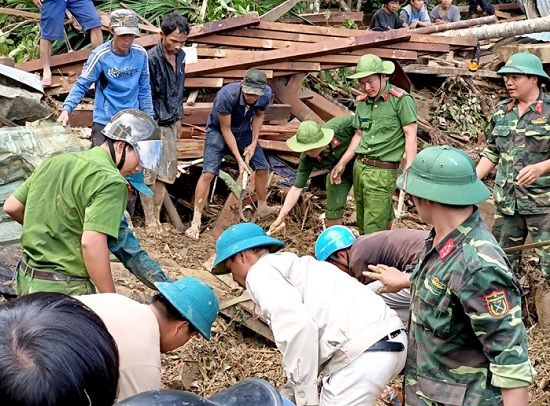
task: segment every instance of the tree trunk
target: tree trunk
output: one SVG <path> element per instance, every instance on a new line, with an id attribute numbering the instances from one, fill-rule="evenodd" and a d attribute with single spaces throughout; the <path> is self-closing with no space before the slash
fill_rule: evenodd
<path id="1" fill-rule="evenodd" d="M 456 22 L 444 24 L 427 26 L 411 30 L 411 34 L 428 34 L 450 30 L 454 30 L 464 28 L 485 24 L 491 24 L 498 23 L 498 20 L 496 16 L 486 16 L 488 17 L 474 18 L 476 19 L 463 20 Z"/>
<path id="2" fill-rule="evenodd" d="M 546 32 L 550 31 L 550 16 L 545 17 L 520 21 L 506 22 L 494 25 L 488 26 L 475 27 L 461 30 L 455 30 L 437 34 L 435 35 L 468 38 L 476 38 L 480 40 L 485 39 L 505 37 L 511 37 L 519 35 Z"/>

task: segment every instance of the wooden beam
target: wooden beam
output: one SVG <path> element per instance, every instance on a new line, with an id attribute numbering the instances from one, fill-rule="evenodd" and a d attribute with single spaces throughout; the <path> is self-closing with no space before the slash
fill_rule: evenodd
<path id="1" fill-rule="evenodd" d="M 186 74 L 189 77 L 195 77 L 207 73 L 214 73 L 230 69 L 248 68 L 253 66 L 264 65 L 267 63 L 273 63 L 301 59 L 318 55 L 320 56 L 337 52 L 349 51 L 361 48 L 366 48 L 370 46 L 379 46 L 393 43 L 401 41 L 407 41 L 410 37 L 410 33 L 406 30 L 393 30 L 389 31 L 349 38 L 332 38 L 326 41 L 310 44 L 301 44 L 297 46 L 265 52 L 258 52 L 252 55 L 241 58 L 237 57 L 226 58 L 213 61 L 200 61 L 191 65 L 187 65 Z"/>
<path id="2" fill-rule="evenodd" d="M 286 87 L 290 92 L 294 93 L 298 93 L 302 89 L 302 85 L 304 80 L 307 75 L 305 73 L 301 73 L 297 74 L 291 75 L 286 85 Z"/>
<path id="3" fill-rule="evenodd" d="M 251 13 L 246 15 L 198 25 L 192 26 L 187 40 L 194 40 L 203 36 L 247 26 L 258 24 L 260 20 L 257 13 Z M 53 55 L 51 61 L 51 67 L 53 72 L 58 67 L 73 64 L 78 62 L 82 63 L 86 61 L 91 51 L 90 49 L 87 49 L 59 55 Z M 136 38 L 133 42 L 146 48 L 156 45 L 160 38 L 160 34 L 154 34 Z M 16 65 L 17 68 L 29 72 L 33 72 L 42 70 L 42 64 L 40 60 L 33 60 Z"/>
<path id="4" fill-rule="evenodd" d="M 371 31 L 352 29 L 330 27 L 308 26 L 286 23 L 282 23 L 261 21 L 257 26 L 258 29 L 275 31 L 279 31 L 295 33 L 302 33 L 310 35 L 322 35 L 332 37 L 352 37 L 360 35 L 375 35 L 377 31 Z M 402 30 L 406 32 L 406 29 Z"/>
<path id="5" fill-rule="evenodd" d="M 421 65 L 416 64 L 412 64 L 403 66 L 403 70 L 407 73 L 423 74 L 441 76 L 449 77 L 450 76 L 465 76 L 485 78 L 490 78 L 501 79 L 502 76 L 493 71 L 483 70 L 481 69 L 475 72 L 472 72 L 465 68 L 454 68 L 450 67 Z"/>
<path id="6" fill-rule="evenodd" d="M 39 13 L 29 12 L 24 11 L 10 8 L 6 8 L 0 7 L 0 14 L 4 14 L 17 16 L 29 18 L 34 19 L 40 19 L 40 15 Z"/>
<path id="7" fill-rule="evenodd" d="M 233 70 L 225 71 L 220 73 L 203 75 L 203 77 L 218 77 L 223 76 L 224 79 L 236 79 L 232 81 L 241 80 L 242 80 L 246 72 L 247 71 L 243 69 L 241 70 Z M 269 79 L 274 77 L 273 74 L 273 70 L 269 69 L 261 68 L 261 70 L 265 73 L 267 78 Z M 187 77 L 186 79 L 186 85 L 187 83 Z"/>
<path id="8" fill-rule="evenodd" d="M 290 104 L 292 115 L 299 119 L 301 121 L 312 120 L 321 124 L 324 124 L 324 120 L 296 96 L 296 94 L 288 89 L 278 80 L 273 79 L 268 81 L 273 90 L 275 98 L 279 100 L 281 103 Z"/>
<path id="9" fill-rule="evenodd" d="M 423 34 L 412 34 L 411 38 L 409 43 L 429 43 L 448 44 L 453 46 L 470 47 L 475 47 L 477 44 L 477 40 L 472 38 L 444 37 L 443 41 L 440 39 L 443 37 L 433 35 Z"/>
<path id="10" fill-rule="evenodd" d="M 311 23 L 318 24 L 341 24 L 345 22 L 345 20 L 352 20 L 356 22 L 362 22 L 363 18 L 363 12 L 359 11 L 360 12 L 331 12 L 327 20 L 325 13 L 305 14 L 300 15 L 301 18 L 295 17 L 290 17 L 281 19 L 282 22 L 296 24 L 304 24 L 304 19 Z"/>
<path id="11" fill-rule="evenodd" d="M 213 103 L 195 103 L 193 106 L 184 106 L 184 114 L 182 121 L 189 124 L 198 125 L 205 125 L 208 117 L 212 109 Z M 265 113 L 265 122 L 282 120 L 286 120 L 290 119 L 291 113 L 291 106 L 287 104 L 271 104 Z"/>
<path id="12" fill-rule="evenodd" d="M 337 116 L 348 116 L 352 115 L 352 112 L 337 105 L 331 102 L 324 97 L 316 93 L 309 89 L 305 89 L 296 96 L 300 98 L 306 97 L 305 103 L 309 107 L 316 113 L 324 120 L 327 121 Z"/>
<path id="13" fill-rule="evenodd" d="M 281 17 L 289 11 L 296 5 L 303 0 L 288 0 L 264 14 L 259 18 L 263 21 L 275 21 Z"/>
<path id="14" fill-rule="evenodd" d="M 200 78 L 187 78 L 185 81 L 185 89 L 193 89 L 214 88 L 219 88 L 223 87 L 224 83 L 224 78 L 220 77 L 204 77 Z"/>

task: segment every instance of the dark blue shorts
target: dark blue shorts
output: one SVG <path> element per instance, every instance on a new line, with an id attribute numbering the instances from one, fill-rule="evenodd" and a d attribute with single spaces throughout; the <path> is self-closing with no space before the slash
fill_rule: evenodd
<path id="1" fill-rule="evenodd" d="M 101 22 L 92 0 L 44 0 L 40 11 L 41 13 L 40 25 L 41 33 L 41 38 L 48 40 L 58 40 L 63 39 L 63 33 L 66 8 L 68 9 L 85 31 L 101 26 Z"/>
<path id="2" fill-rule="evenodd" d="M 212 173 L 218 176 L 223 156 L 230 152 L 221 133 L 214 130 L 209 130 L 207 133 L 204 151 L 203 172 Z M 262 149 L 258 143 L 256 146 L 255 152 L 250 161 L 250 165 L 253 170 L 268 170 L 268 163 Z M 246 147 L 249 146 L 252 140 L 252 134 L 250 133 L 236 138 L 238 148 L 241 155 Z"/>

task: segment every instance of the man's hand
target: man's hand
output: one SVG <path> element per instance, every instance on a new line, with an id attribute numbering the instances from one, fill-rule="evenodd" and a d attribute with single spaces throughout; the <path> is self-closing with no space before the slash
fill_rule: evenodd
<path id="1" fill-rule="evenodd" d="M 332 184 L 340 184 L 341 182 L 341 176 L 344 171 L 345 167 L 344 165 L 338 164 L 331 170 L 330 175 L 330 180 Z"/>
<path id="2" fill-rule="evenodd" d="M 417 28 L 418 22 L 418 20 L 410 24 L 408 28 L 410 29 L 414 29 Z"/>
<path id="3" fill-rule="evenodd" d="M 516 179 L 520 185 L 525 186 L 530 185 L 536 181 L 543 173 L 544 175 L 544 170 L 538 162 L 537 164 L 532 164 L 525 167 L 521 169 Z"/>
<path id="4" fill-rule="evenodd" d="M 42 6 L 42 0 L 33 0 L 33 2 L 35 5 L 36 6 L 40 9 Z"/>
<path id="5" fill-rule="evenodd" d="M 405 288 L 410 287 L 410 275 L 406 274 L 395 268 L 380 264 L 377 265 L 369 265 L 368 267 L 371 272 L 366 271 L 362 273 L 369 278 L 380 281 L 385 285 L 378 289 L 377 293 L 381 294 L 384 293 L 395 293 Z"/>
<path id="6" fill-rule="evenodd" d="M 62 110 L 62 111 L 57 120 L 57 122 L 59 122 L 64 126 L 66 126 L 69 119 L 69 112 L 66 110 Z M 35 0 L 38 1 L 40 0 Z"/>
<path id="7" fill-rule="evenodd" d="M 272 235 L 277 232 L 278 232 L 283 229 L 286 225 L 283 221 L 284 219 L 284 217 L 279 216 L 271 225 L 267 233 L 268 235 Z"/>
<path id="8" fill-rule="evenodd" d="M 244 150 L 243 156 L 249 155 L 248 156 L 251 158 L 254 154 L 257 145 L 257 141 L 258 140 L 254 141 L 247 147 Z"/>
<path id="9" fill-rule="evenodd" d="M 240 176 L 246 172 L 250 175 L 252 171 L 249 165 L 240 157 L 238 158 L 239 172 Z"/>

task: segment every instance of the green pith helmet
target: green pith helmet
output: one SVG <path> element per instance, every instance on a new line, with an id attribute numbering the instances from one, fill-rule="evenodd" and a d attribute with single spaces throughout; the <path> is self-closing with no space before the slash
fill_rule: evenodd
<path id="1" fill-rule="evenodd" d="M 541 60 L 535 55 L 528 52 L 520 52 L 522 53 L 517 53 L 510 56 L 505 65 L 497 73 L 502 75 L 511 74 L 516 74 L 535 75 L 545 79 L 549 80 L 550 76 L 544 71 Z"/>
<path id="2" fill-rule="evenodd" d="M 310 120 L 306 120 L 301 123 L 295 135 L 287 140 L 286 143 L 289 148 L 296 152 L 302 152 L 307 151 L 325 146 L 329 144 L 333 138 L 335 132 L 331 129 L 322 128 L 320 124 Z"/>
<path id="3" fill-rule="evenodd" d="M 398 187 L 413 196 L 444 204 L 455 205 L 471 205 L 485 201 L 490 195 L 489 189 L 477 178 L 475 165 L 472 159 L 463 151 L 447 146 L 433 146 L 425 149 L 418 153 L 409 169 L 398 178 L 397 183 Z"/>
<path id="4" fill-rule="evenodd" d="M 355 74 L 348 76 L 349 79 L 357 79 L 370 76 L 374 74 L 391 74 L 395 71 L 395 66 L 393 62 L 389 61 L 384 61 L 379 57 L 373 54 L 366 54 L 361 57 L 357 65 Z"/>

